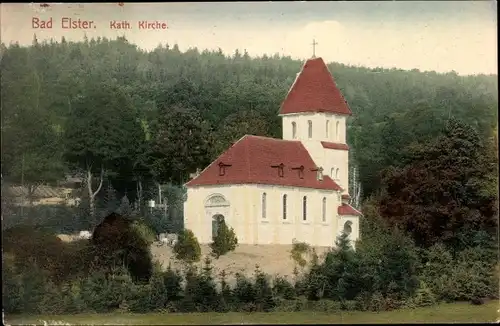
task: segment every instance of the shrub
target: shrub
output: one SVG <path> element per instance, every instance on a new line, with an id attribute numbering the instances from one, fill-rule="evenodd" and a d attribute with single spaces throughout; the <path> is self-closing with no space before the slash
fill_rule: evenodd
<path id="1" fill-rule="evenodd" d="M 46 287 L 49 281 L 49 276 L 47 272 L 39 268 L 35 263 L 31 263 L 31 268 L 24 271 L 21 275 L 21 309 L 22 313 L 33 314 L 39 314 L 44 312 L 42 305 L 47 288 Z"/>
<path id="2" fill-rule="evenodd" d="M 196 262 L 200 260 L 201 254 L 201 248 L 197 239 L 194 234 L 191 230 L 184 229 L 178 236 L 178 240 L 174 246 L 173 249 L 177 259 L 185 261 L 189 263 Z"/>
<path id="3" fill-rule="evenodd" d="M 429 288 L 425 282 L 421 281 L 419 287 L 416 292 L 412 302 L 416 307 L 420 307 L 433 306 L 437 301 L 435 296 L 431 289 Z"/>
<path id="4" fill-rule="evenodd" d="M 275 307 L 276 303 L 273 296 L 272 289 L 269 282 L 268 276 L 261 271 L 258 266 L 256 266 L 255 273 L 255 281 L 254 286 L 255 298 L 255 302 L 257 311 L 269 312 Z"/>
<path id="5" fill-rule="evenodd" d="M 170 264 L 166 271 L 162 273 L 163 281 L 167 294 L 167 298 L 169 302 L 176 301 L 180 300 L 182 296 L 182 291 L 183 291 L 181 283 L 183 279 L 179 272 L 172 269 Z"/>
<path id="6" fill-rule="evenodd" d="M 297 298 L 290 300 L 277 298 L 276 305 L 273 310 L 273 311 L 280 312 L 292 312 L 303 311 L 308 309 L 308 300 L 304 297 L 297 297 Z"/>
<path id="7" fill-rule="evenodd" d="M 274 296 L 277 297 L 282 298 L 286 300 L 292 300 L 296 298 L 296 294 L 294 286 L 285 278 L 280 276 L 277 276 L 274 281 L 273 284 L 273 288 Z"/>
<path id="8" fill-rule="evenodd" d="M 13 259 L 7 254 L 3 254 L 2 275 L 2 297 L 3 307 L 6 313 L 20 313 L 22 308 L 22 286 L 21 279 L 16 270 L 13 263 Z"/>
<path id="9" fill-rule="evenodd" d="M 67 247 L 56 235 L 50 232 L 38 229 L 28 226 L 18 226 L 7 230 L 2 233 L 3 241 L 3 251 L 12 255 L 14 259 L 13 262 L 20 273 L 31 270 L 32 262 L 36 261 L 37 267 L 46 271 L 54 282 L 60 281 L 68 276 L 65 272 L 65 255 Z"/>
<path id="10" fill-rule="evenodd" d="M 113 273 L 107 277 L 103 272 L 96 272 L 85 279 L 82 283 L 82 297 L 88 307 L 94 311 L 100 313 L 109 312 L 118 309 L 123 302 L 126 302 L 131 293 L 133 293 L 133 282 L 126 270 L 122 269 L 113 270 Z"/>
<path id="11" fill-rule="evenodd" d="M 238 243 L 236 235 L 233 228 L 229 229 L 224 220 L 217 222 L 219 223 L 217 235 L 213 239 L 213 243 L 209 246 L 211 247 L 213 256 L 217 258 L 231 251 L 234 251 Z"/>
<path id="12" fill-rule="evenodd" d="M 295 263 L 297 263 L 300 267 L 304 268 L 307 264 L 307 260 L 303 257 L 303 255 L 308 253 L 310 249 L 310 247 L 307 243 L 303 242 L 297 242 L 292 245 L 291 256 Z"/>
<path id="13" fill-rule="evenodd" d="M 154 231 L 145 223 L 143 219 L 138 219 L 140 220 L 135 220 L 132 224 L 132 228 L 149 244 L 147 245 L 151 245 L 156 239 L 156 235 Z"/>
<path id="14" fill-rule="evenodd" d="M 241 274 L 237 273 L 236 276 L 236 284 L 234 290 L 234 294 L 235 298 L 240 306 L 247 303 L 254 302 L 256 295 L 255 290 L 252 284 L 248 279 L 248 278 Z"/>
<path id="15" fill-rule="evenodd" d="M 192 311 L 205 312 L 216 310 L 219 303 L 219 296 L 217 292 L 215 283 L 212 276 L 212 266 L 209 258 L 207 257 L 202 271 L 200 274 L 194 266 L 190 266 L 186 274 L 185 296 L 181 303 L 181 308 L 183 312 L 194 312 Z"/>
<path id="16" fill-rule="evenodd" d="M 44 286 L 44 295 L 38 307 L 38 311 L 43 314 L 48 314 L 53 315 L 62 314 L 66 312 L 67 308 L 65 304 L 65 299 L 61 290 L 59 286 L 50 281 L 48 281 Z"/>
<path id="17" fill-rule="evenodd" d="M 107 216 L 95 229 L 92 238 L 92 244 L 89 255 L 95 257 L 95 266 L 99 269 L 103 269 L 108 275 L 115 266 L 126 266 L 134 281 L 148 282 L 151 276 L 153 267 L 152 256 L 149 243 L 142 235 L 138 229 L 134 228 L 131 220 L 120 215 L 114 213 Z"/>
<path id="18" fill-rule="evenodd" d="M 235 302 L 233 292 L 226 280 L 226 274 L 225 270 L 222 270 L 220 274 L 220 282 L 221 286 L 220 299 L 220 304 L 217 309 L 217 312 L 229 312 L 235 306 Z"/>

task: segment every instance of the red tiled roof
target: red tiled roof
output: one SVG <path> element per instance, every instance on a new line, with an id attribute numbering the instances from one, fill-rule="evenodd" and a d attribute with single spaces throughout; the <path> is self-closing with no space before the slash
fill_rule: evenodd
<path id="1" fill-rule="evenodd" d="M 187 183 L 187 187 L 210 185 L 235 184 L 258 184 L 288 186 L 330 190 L 342 190 L 342 188 L 325 174 L 321 182 L 317 177 L 317 167 L 306 149 L 300 141 L 291 141 L 250 135 L 246 135 L 237 142 L 221 155 L 196 177 Z M 279 175 L 279 164 L 283 164 L 283 177 Z M 300 166 L 304 166 L 301 179 Z M 220 175 L 220 169 L 224 169 L 224 175 Z"/>
<path id="2" fill-rule="evenodd" d="M 343 199 L 350 199 L 351 198 L 349 194 L 344 194 L 340 197 Z"/>
<path id="3" fill-rule="evenodd" d="M 324 112 L 347 115 L 351 115 L 352 113 L 340 91 L 337 87 L 334 80 L 322 58 L 316 58 L 307 60 L 291 88 L 286 98 L 283 102 L 280 109 L 280 114 L 285 114 L 305 112 Z"/>
<path id="4" fill-rule="evenodd" d="M 344 150 L 349 150 L 349 146 L 346 144 L 337 143 L 321 141 L 323 148 L 331 149 Z"/>
<path id="5" fill-rule="evenodd" d="M 362 213 L 355 209 L 351 206 L 347 204 L 342 204 L 342 205 L 338 207 L 338 214 L 341 215 L 347 215 L 362 216 Z"/>

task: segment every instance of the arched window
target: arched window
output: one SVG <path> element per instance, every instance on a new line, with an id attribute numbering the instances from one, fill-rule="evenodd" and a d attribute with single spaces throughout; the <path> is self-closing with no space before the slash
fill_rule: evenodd
<path id="1" fill-rule="evenodd" d="M 329 136 L 329 125 L 330 121 L 328 121 L 330 120 L 326 121 L 326 137 L 328 140 Z"/>
<path id="2" fill-rule="evenodd" d="M 265 219 L 266 217 L 266 197 L 267 197 L 266 193 L 263 193 L 262 198 L 262 218 Z"/>
<path id="3" fill-rule="evenodd" d="M 332 168 L 331 171 L 331 178 L 334 179 L 335 179 L 335 168 Z"/>
<path id="4" fill-rule="evenodd" d="M 296 139 L 297 135 L 297 130 L 296 123 L 294 122 L 292 122 L 292 138 L 295 139 Z"/>
<path id="5" fill-rule="evenodd" d="M 308 120 L 308 137 L 311 138 L 312 138 L 312 121 L 310 120 Z"/>
<path id="6" fill-rule="evenodd" d="M 303 220 L 306 221 L 307 219 L 307 198 L 305 195 L 303 198 Z"/>
<path id="7" fill-rule="evenodd" d="M 344 225 L 344 227 L 343 231 L 346 235 L 350 235 L 352 232 L 352 223 L 351 221 L 347 221 Z"/>
<path id="8" fill-rule="evenodd" d="M 337 168 L 335 174 L 335 180 L 339 180 L 339 168 Z"/>
<path id="9" fill-rule="evenodd" d="M 324 196 L 322 204 L 322 221 L 325 222 L 326 222 L 326 199 Z"/>
<path id="10" fill-rule="evenodd" d="M 285 195 L 287 194 L 283 195 L 283 220 L 286 220 L 287 218 L 287 195 Z"/>
<path id="11" fill-rule="evenodd" d="M 336 140 L 339 140 L 339 131 L 340 133 L 339 128 L 339 123 L 337 120 L 336 124 L 336 128 L 335 130 L 336 134 L 335 138 L 336 136 Z"/>

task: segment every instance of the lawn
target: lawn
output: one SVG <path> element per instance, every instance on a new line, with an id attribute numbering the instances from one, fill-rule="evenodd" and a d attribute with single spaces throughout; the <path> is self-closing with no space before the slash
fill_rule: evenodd
<path id="1" fill-rule="evenodd" d="M 232 324 L 282 324 L 289 323 L 296 324 L 341 323 L 349 324 L 356 323 L 424 323 L 447 322 L 495 322 L 500 316 L 498 310 L 500 306 L 497 300 L 484 305 L 476 306 L 466 303 L 443 304 L 438 306 L 424 308 L 375 313 L 367 312 L 341 312 L 334 314 L 306 312 L 276 313 L 200 313 L 178 314 L 92 314 L 49 316 L 5 316 L 5 324 L 9 325 L 26 324 L 42 324 L 46 321 L 51 324 L 70 324 L 105 325 L 128 324 L 183 325 Z"/>

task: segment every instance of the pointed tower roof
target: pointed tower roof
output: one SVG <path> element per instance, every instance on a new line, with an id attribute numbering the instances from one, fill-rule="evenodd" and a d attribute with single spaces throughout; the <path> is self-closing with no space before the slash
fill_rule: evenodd
<path id="1" fill-rule="evenodd" d="M 320 57 L 307 60 L 282 104 L 280 110 L 279 114 L 287 114 L 309 112 L 307 113 L 323 112 L 346 115 L 351 115 L 352 113 L 349 107 L 337 86 L 323 59 Z"/>

